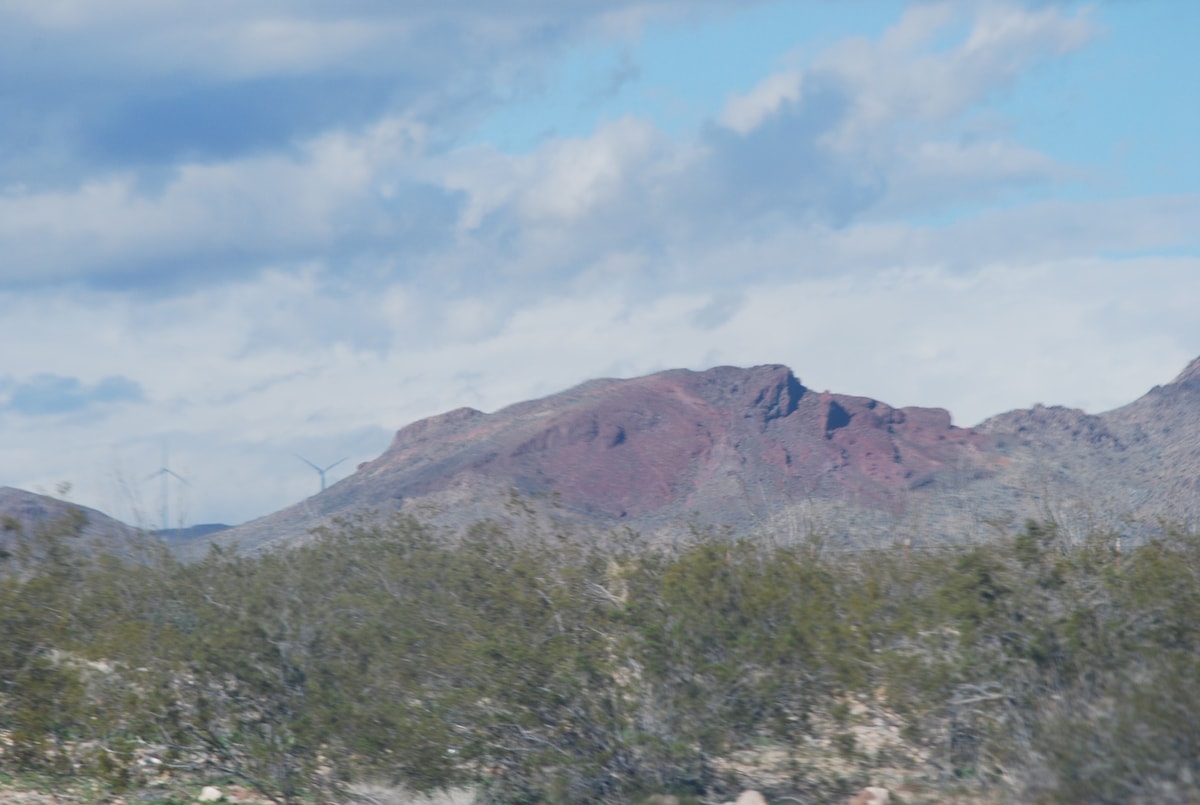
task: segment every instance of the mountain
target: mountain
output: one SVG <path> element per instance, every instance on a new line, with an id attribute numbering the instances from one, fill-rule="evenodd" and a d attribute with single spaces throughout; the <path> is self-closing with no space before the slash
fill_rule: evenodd
<path id="1" fill-rule="evenodd" d="M 333 517 L 365 509 L 412 512 L 432 521 L 458 526 L 486 517 L 503 516 L 511 491 L 547 502 L 559 518 L 603 529 L 626 525 L 636 530 L 656 532 L 690 519 L 707 524 L 739 526 L 769 519 L 790 503 L 851 501 L 856 509 L 892 513 L 904 510 L 913 490 L 961 483 L 961 478 L 986 476 L 999 468 L 986 435 L 952 425 L 949 413 L 941 409 L 895 408 L 874 399 L 809 390 L 786 366 L 720 367 L 703 372 L 675 370 L 629 380 L 596 380 L 544 399 L 517 404 L 489 415 L 466 407 L 411 424 L 398 432 L 386 452 L 328 490 L 288 509 L 216 535 L 215 542 L 253 547 L 290 540 Z"/>

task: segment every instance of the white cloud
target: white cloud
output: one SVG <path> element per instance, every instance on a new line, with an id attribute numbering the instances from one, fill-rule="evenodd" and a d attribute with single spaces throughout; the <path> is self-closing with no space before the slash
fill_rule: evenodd
<path id="1" fill-rule="evenodd" d="M 1009 190 L 1075 178 L 1082 172 L 1067 168 L 1041 153 L 1009 140 L 992 139 L 974 142 L 928 140 L 898 154 L 896 161 L 889 171 L 886 196 L 872 212 L 873 217 L 924 209 L 937 209 L 966 201 L 989 201 Z"/>
<path id="2" fill-rule="evenodd" d="M 984 2 L 967 4 L 955 3 L 917 4 L 905 12 L 900 22 L 876 42 L 863 39 L 852 40 L 834 48 L 817 60 L 813 70 L 826 71 L 853 88 L 853 109 L 830 143 L 840 149 L 861 149 L 879 129 L 896 121 L 915 122 L 948 120 L 1010 86 L 1034 63 L 1083 47 L 1096 32 L 1085 11 L 1070 17 L 1062 7 L 1051 4 L 1038 9 L 1010 3 Z M 966 38 L 950 47 L 937 47 L 938 37 L 964 24 L 970 27 Z"/>
<path id="3" fill-rule="evenodd" d="M 797 103 L 801 97 L 801 91 L 804 75 L 799 71 L 785 71 L 770 75 L 746 94 L 732 96 L 727 102 L 718 119 L 721 124 L 740 134 L 744 135 L 761 125 L 767 117 L 777 112 L 783 103 Z"/>
<path id="4" fill-rule="evenodd" d="M 114 276 L 183 271 L 199 272 L 338 255 L 350 264 L 383 248 L 395 249 L 409 267 L 438 265 L 456 275 L 486 261 L 510 277 L 573 274 L 604 260 L 607 252 L 670 251 L 681 241 L 770 236 L 771 229 L 827 220 L 843 225 L 873 208 L 877 217 L 996 197 L 1000 192 L 1070 176 L 1068 170 L 1026 147 L 1006 139 L 955 140 L 936 130 L 920 137 L 907 128 L 912 122 L 959 113 L 1036 59 L 1076 45 L 1089 33 L 1089 23 L 1053 7 L 1038 11 L 985 4 L 965 17 L 957 4 L 915 6 L 876 43 L 865 40 L 834 46 L 805 73 L 788 71 L 767 78 L 748 95 L 730 100 L 722 115 L 732 138 L 673 142 L 648 123 L 628 117 L 603 125 L 589 136 L 550 140 L 529 154 L 509 155 L 481 146 L 432 155 L 430 125 L 391 115 L 367 126 L 322 133 L 284 151 L 177 165 L 161 189 L 150 190 L 131 172 L 92 177 L 74 189 L 11 190 L 0 199 L 0 247 L 11 257 L 1 270 L 9 281 L 34 282 L 63 277 Z M 929 51 L 929 43 L 955 21 L 972 27 L 940 50 Z M 813 76 L 837 75 L 835 84 L 806 89 Z M 827 110 L 813 99 L 828 90 L 834 93 Z M 440 251 L 427 259 L 423 252 L 435 243 Z M 778 129 L 758 136 L 773 119 Z"/>
<path id="5" fill-rule="evenodd" d="M 0 269 L 0 280 L 25 282 L 96 274 L 116 275 L 146 271 L 148 264 L 182 260 L 210 261 L 248 254 L 266 258 L 323 250 L 346 231 L 371 231 L 373 226 L 387 227 L 377 200 L 395 195 L 391 177 L 404 175 L 405 162 L 421 149 L 422 126 L 389 118 L 356 135 L 333 131 L 302 144 L 294 154 L 270 154 L 223 162 L 182 164 L 161 190 L 146 191 L 132 174 L 91 179 L 76 189 L 37 191 L 14 189 L 0 199 L 0 248 L 9 256 Z"/>
<path id="6" fill-rule="evenodd" d="M 523 213 L 529 220 L 576 221 L 602 205 L 610 204 L 628 193 L 627 181 L 632 168 L 644 162 L 657 144 L 656 132 L 649 126 L 628 119 L 601 129 L 595 137 L 560 141 L 547 145 L 539 155 L 538 181 L 526 190 L 520 206 Z"/>
<path id="7" fill-rule="evenodd" d="M 800 114 L 832 92 L 845 106 L 832 112 L 828 130 L 819 135 L 828 160 L 841 159 L 881 178 L 887 189 L 883 208 L 894 211 L 959 200 L 966 194 L 986 198 L 998 189 L 1067 176 L 1067 171 L 1043 155 L 1004 139 L 947 140 L 944 135 L 963 125 L 963 116 L 1001 91 L 1011 87 L 1031 65 L 1084 46 L 1096 32 L 1085 11 L 1072 16 L 1055 4 L 1038 9 L 997 2 L 959 3 L 943 2 L 914 4 L 878 39 L 856 38 L 844 41 L 816 56 L 804 70 L 787 69 L 767 77 L 745 94 L 729 99 L 719 117 L 721 124 L 744 137 L 784 114 Z"/>
<path id="8" fill-rule="evenodd" d="M 35 23 L 48 28 L 77 28 L 106 19 L 138 17 L 149 14 L 178 12 L 185 3 L 178 0 L 114 0 L 100 4 L 86 0 L 0 0 L 0 11 Z"/>
<path id="9" fill-rule="evenodd" d="M 165 32 L 150 55 L 161 60 L 169 58 L 200 68 L 206 68 L 227 76 L 277 75 L 357 62 L 363 52 L 380 50 L 388 43 L 402 42 L 412 35 L 412 25 L 402 21 L 374 21 L 363 19 L 309 19 L 274 15 L 237 19 L 198 30 L 173 30 Z"/>
<path id="10" fill-rule="evenodd" d="M 651 21 L 673 19 L 735 4 L 722 0 L 687 2 L 680 0 L 606 0 L 600 3 L 508 2 L 500 6 L 487 0 L 431 3 L 405 1 L 340 4 L 278 0 L 208 0 L 201 4 L 179 0 L 0 0 L 0 22 L 28 31 L 45 41 L 71 43 L 70 61 L 86 58 L 98 72 L 122 74 L 134 67 L 168 73 L 240 79 L 327 68 L 374 74 L 454 78 L 491 72 L 492 78 L 509 81 L 574 39 L 586 35 L 625 39 L 635 36 Z"/>

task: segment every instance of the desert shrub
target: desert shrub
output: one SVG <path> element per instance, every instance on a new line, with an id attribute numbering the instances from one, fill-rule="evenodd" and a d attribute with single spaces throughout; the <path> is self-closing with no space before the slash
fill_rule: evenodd
<path id="1" fill-rule="evenodd" d="M 339 799 L 358 780 L 423 792 L 473 785 L 484 802 L 623 802 L 651 792 L 708 797 L 729 790 L 715 759 L 759 742 L 799 743 L 821 736 L 841 750 L 846 768 L 870 768 L 844 724 L 848 700 L 881 701 L 905 719 L 905 736 L 923 748 L 942 786 L 991 788 L 1019 800 L 1120 802 L 1194 797 L 1200 752 L 1194 691 L 1200 680 L 1200 540 L 1176 529 L 1118 555 L 1105 533 L 1068 543 L 1052 523 L 1030 523 L 1009 538 L 909 553 L 888 548 L 849 552 L 696 531 L 674 548 L 653 551 L 626 540 L 590 540 L 542 529 L 484 523 L 459 534 L 442 533 L 411 518 L 362 517 L 339 523 L 292 550 L 245 556 L 216 550 L 200 562 L 181 564 L 151 543 L 104 551 L 78 545 L 79 522 L 8 540 L 11 557 L 0 564 L 0 726 L 16 743 L 0 763 L 103 776 L 119 786 L 133 747 L 152 742 L 199 773 L 239 778 L 280 803 Z"/>
<path id="2" fill-rule="evenodd" d="M 71 551 L 71 542 L 78 539 L 85 522 L 74 512 L 65 520 L 40 524 L 28 533 L 16 523 L 5 524 L 13 546 L 0 571 L 0 695 L 0 728 L 9 733 L 14 761 L 24 766 L 69 770 L 69 764 L 59 748 L 85 718 L 79 675 L 71 665 L 60 661 L 58 648 L 72 631 L 74 613 L 73 594 L 82 574 L 81 563 Z"/>

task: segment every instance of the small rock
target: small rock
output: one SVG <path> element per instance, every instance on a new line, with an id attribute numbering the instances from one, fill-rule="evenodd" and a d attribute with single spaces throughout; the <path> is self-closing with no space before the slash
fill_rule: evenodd
<path id="1" fill-rule="evenodd" d="M 849 801 L 849 805 L 889 805 L 890 799 L 890 794 L 888 789 L 872 786 L 863 789 L 854 797 Z"/>
<path id="2" fill-rule="evenodd" d="M 749 790 L 741 792 L 736 801 L 736 805 L 767 805 L 766 800 L 762 794 L 755 790 Z"/>
<path id="3" fill-rule="evenodd" d="M 212 786 L 205 786 L 201 791 L 197 798 L 198 802 L 220 802 L 223 798 L 223 794 L 219 788 Z"/>

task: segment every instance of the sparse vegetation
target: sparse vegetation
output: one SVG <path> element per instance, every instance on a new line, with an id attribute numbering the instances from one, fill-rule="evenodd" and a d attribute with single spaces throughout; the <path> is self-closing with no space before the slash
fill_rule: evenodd
<path id="1" fill-rule="evenodd" d="M 1092 802 L 1176 801 L 1200 796 L 1200 609 L 1200 537 L 1172 528 L 1120 555 L 1110 534 L 1066 540 L 1053 522 L 1031 522 L 1009 538 L 928 550 L 832 551 L 815 539 L 790 543 L 696 532 L 669 550 L 642 549 L 631 536 L 592 540 L 484 523 L 451 538 L 410 518 L 364 519 L 347 521 L 295 549 L 247 557 L 214 550 L 204 561 L 182 564 L 153 544 L 109 549 L 78 545 L 79 519 L 13 535 L 13 549 L 0 568 L 0 772 L 52 780 L 86 776 L 110 792 L 138 788 L 170 775 L 244 785 L 274 803 L 331 802 L 469 787 L 494 802 L 626 802 L 664 792 L 686 801 L 718 801 L 749 781 L 776 794 L 826 799 L 849 794 L 886 767 L 910 776 L 905 802 L 962 790 L 999 801 Z"/>

